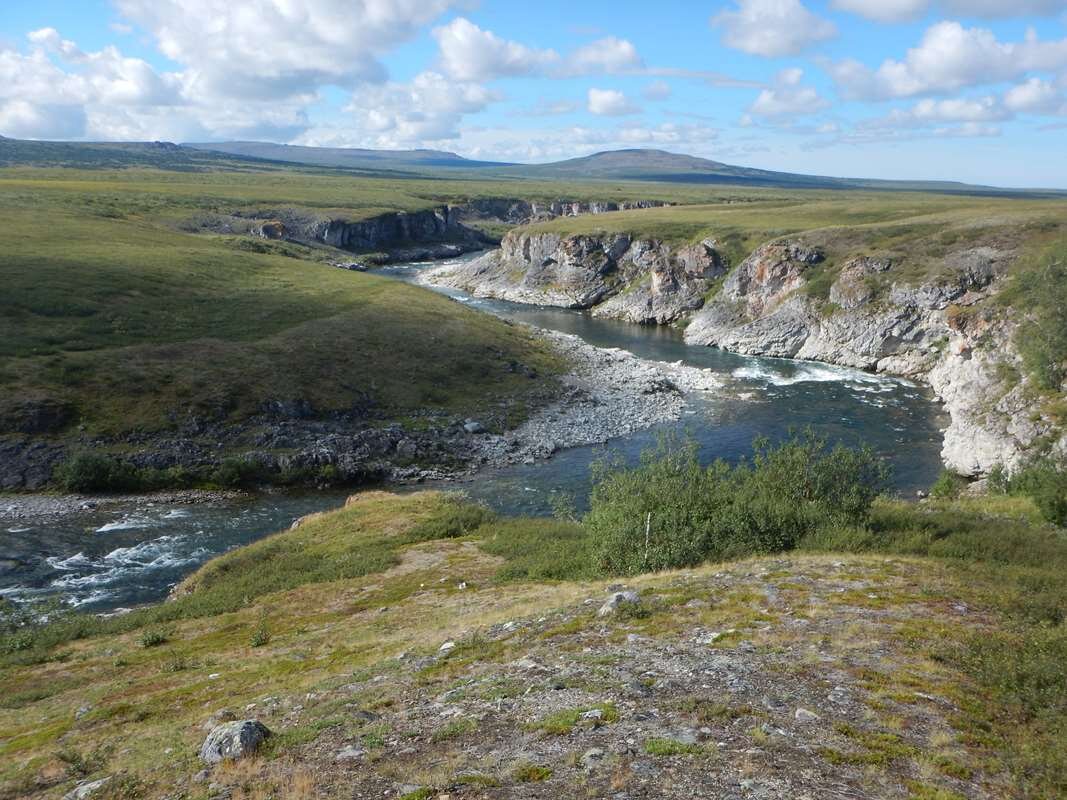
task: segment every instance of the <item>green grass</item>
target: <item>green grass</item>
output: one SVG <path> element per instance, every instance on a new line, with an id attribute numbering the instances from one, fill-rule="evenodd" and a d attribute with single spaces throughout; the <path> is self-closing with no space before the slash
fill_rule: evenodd
<path id="1" fill-rule="evenodd" d="M 696 755 L 706 751 L 698 744 L 686 743 L 670 738 L 658 737 L 647 739 L 644 743 L 643 748 L 645 753 L 654 756 L 663 757 L 683 755 Z"/>

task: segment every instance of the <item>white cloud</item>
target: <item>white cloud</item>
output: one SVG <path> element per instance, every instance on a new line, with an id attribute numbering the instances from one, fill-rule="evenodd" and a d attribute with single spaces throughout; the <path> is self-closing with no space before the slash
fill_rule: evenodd
<path id="1" fill-rule="evenodd" d="M 879 22 L 900 22 L 916 18 L 924 13 L 929 5 L 929 0 L 833 0 L 832 6 L 837 9 L 854 13 Z"/>
<path id="2" fill-rule="evenodd" d="M 1062 92 L 1050 83 L 1038 78 L 1031 78 L 1026 81 L 1009 89 L 1004 96 L 1004 105 L 1013 112 L 1044 114 L 1067 114 L 1067 100 Z"/>
<path id="3" fill-rule="evenodd" d="M 1064 10 L 1063 0 L 944 0 L 939 4 L 930 0 L 833 0 L 832 6 L 837 9 L 854 13 L 879 22 L 902 22 L 917 19 L 932 10 L 939 10 L 945 13 L 964 16 L 991 17 L 1008 17 L 1052 15 Z"/>
<path id="4" fill-rule="evenodd" d="M 1011 112 L 1001 104 L 999 100 L 991 95 L 978 98 L 924 99 L 907 109 L 895 109 L 886 116 L 864 122 L 860 127 L 872 128 L 928 127 L 941 126 L 945 123 L 959 123 L 974 124 L 1000 121 L 1010 118 Z"/>
<path id="5" fill-rule="evenodd" d="M 837 32 L 836 26 L 831 22 L 812 13 L 797 0 L 735 0 L 738 10 L 724 11 L 712 17 L 711 25 L 722 29 L 722 41 L 730 47 L 752 54 L 768 57 L 779 57 L 793 55 L 818 42 L 834 37 Z"/>
<path id="6" fill-rule="evenodd" d="M 434 30 L 433 34 L 439 45 L 441 66 L 444 72 L 460 80 L 483 81 L 501 77 L 527 75 L 547 75 L 551 77 L 566 77 L 597 74 L 612 74 L 641 68 L 643 63 L 634 45 L 628 41 L 614 37 L 606 37 L 589 43 L 564 56 L 551 49 L 536 49 L 511 40 L 506 40 L 461 17 Z"/>
<path id="7" fill-rule="evenodd" d="M 795 67 L 778 72 L 773 86 L 762 90 L 748 109 L 748 114 L 768 118 L 801 115 L 815 113 L 829 106 L 828 101 L 819 95 L 816 89 L 802 85 L 803 70 Z"/>
<path id="8" fill-rule="evenodd" d="M 439 142 L 457 138 L 463 115 L 480 111 L 498 97 L 485 87 L 474 83 L 457 82 L 437 72 L 422 72 L 409 83 L 389 83 L 382 85 L 369 85 L 355 92 L 344 110 L 356 116 L 356 128 L 348 134 L 363 146 L 386 147 L 402 147 L 429 141 Z"/>
<path id="9" fill-rule="evenodd" d="M 313 92 L 323 84 L 352 85 L 361 80 L 383 80 L 385 73 L 377 58 L 405 40 L 447 10 L 455 0 L 227 0 L 113 0 L 122 15 L 154 35 L 161 53 L 186 67 L 188 85 L 204 96 L 231 97 L 241 99 L 294 97 Z"/>
<path id="10" fill-rule="evenodd" d="M 606 37 L 582 46 L 569 55 L 566 60 L 565 71 L 577 75 L 616 73 L 640 67 L 644 64 L 632 42 L 614 37 Z"/>
<path id="11" fill-rule="evenodd" d="M 671 88 L 669 84 L 661 80 L 656 80 L 646 85 L 642 90 L 642 96 L 649 101 L 661 101 L 670 97 L 671 93 Z"/>
<path id="12" fill-rule="evenodd" d="M 918 46 L 909 50 L 903 61 L 888 59 L 875 71 L 852 59 L 828 66 L 842 94 L 849 99 L 875 99 L 898 98 L 931 93 L 946 93 L 966 87 L 1015 79 L 1033 70 L 1053 70 L 1067 67 L 1067 39 L 1041 42 L 1031 30 L 1022 42 L 1000 42 L 990 30 L 979 28 L 965 28 L 959 22 L 941 21 L 928 28 Z"/>
<path id="13" fill-rule="evenodd" d="M 587 99 L 587 110 L 593 114 L 607 116 L 619 116 L 639 113 L 639 109 L 620 91 L 608 89 L 589 88 Z"/>
<path id="14" fill-rule="evenodd" d="M 433 34 L 438 43 L 442 68 L 448 74 L 460 80 L 479 81 L 504 76 L 529 74 L 559 63 L 560 57 L 555 51 L 533 49 L 519 43 L 502 39 L 491 32 L 480 28 L 461 16 L 446 25 L 434 29 Z"/>

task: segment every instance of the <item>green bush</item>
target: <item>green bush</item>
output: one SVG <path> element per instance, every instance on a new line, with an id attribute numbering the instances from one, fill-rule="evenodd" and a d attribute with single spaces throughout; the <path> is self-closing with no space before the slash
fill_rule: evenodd
<path id="1" fill-rule="evenodd" d="M 1011 495 L 1030 497 L 1045 520 L 1060 527 L 1067 527 L 1067 463 L 1061 458 L 1057 459 L 1047 455 L 1033 457 L 1014 472 L 1009 473 L 1002 467 L 995 468 L 990 475 L 989 483 L 991 490 Z"/>
<path id="2" fill-rule="evenodd" d="M 133 491 L 141 488 L 141 480 L 137 469 L 126 462 L 101 453 L 83 452 L 74 455 L 56 467 L 53 474 L 53 480 L 64 491 L 84 493 L 94 493 L 112 491 Z"/>
<path id="3" fill-rule="evenodd" d="M 1045 253 L 1031 266 L 1018 272 L 1004 298 L 1025 314 L 1024 320 L 1017 330 L 1014 340 L 1026 370 L 1039 388 L 1052 391 L 1059 391 L 1067 374 L 1067 270 L 1067 244 L 1062 242 Z"/>
<path id="4" fill-rule="evenodd" d="M 938 478 L 930 488 L 930 496 L 937 499 L 957 499 L 962 492 L 965 485 L 965 480 L 958 475 L 947 470 L 942 470 Z"/>
<path id="5" fill-rule="evenodd" d="M 809 431 L 775 446 L 760 438 L 753 445 L 753 459 L 732 467 L 721 460 L 704 469 L 698 462 L 695 444 L 665 440 L 654 450 L 643 454 L 641 465 L 633 470 L 614 464 L 597 465 L 589 512 L 583 520 L 598 565 L 610 573 L 625 574 L 689 566 L 711 559 L 720 560 L 789 549 L 821 529 L 863 525 L 873 501 L 885 486 L 889 470 L 869 449 L 829 448 L 825 441 Z"/>
<path id="6" fill-rule="evenodd" d="M 471 533 L 494 518 L 492 512 L 482 506 L 470 502 L 461 493 L 455 493 L 446 498 L 437 512 L 414 526 L 408 537 L 413 541 L 425 541 L 450 538 L 457 538 Z"/>
<path id="7" fill-rule="evenodd" d="M 242 489 L 253 488 L 264 481 L 267 477 L 265 469 L 259 463 L 239 458 L 227 458 L 222 461 L 212 474 L 211 482 L 223 488 Z"/>

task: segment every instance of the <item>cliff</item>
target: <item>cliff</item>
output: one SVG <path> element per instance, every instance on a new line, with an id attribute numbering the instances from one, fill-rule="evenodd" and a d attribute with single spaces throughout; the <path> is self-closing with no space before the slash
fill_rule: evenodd
<path id="1" fill-rule="evenodd" d="M 478 296 L 579 309 L 595 308 L 595 313 L 641 323 L 670 323 L 701 306 L 715 279 L 723 275 L 727 268 L 712 239 L 680 247 L 649 239 L 633 239 L 625 234 L 562 236 L 558 234 L 512 231 L 505 236 L 499 249 L 469 263 L 439 267 L 427 276 L 429 282 L 467 290 Z"/>
<path id="2" fill-rule="evenodd" d="M 1013 317 L 992 301 L 1018 253 L 1014 246 L 961 245 L 941 256 L 933 273 L 916 277 L 891 257 L 856 255 L 831 263 L 825 248 L 802 237 L 776 240 L 762 245 L 715 284 L 730 269 L 714 238 L 682 246 L 615 233 L 573 235 L 517 230 L 506 235 L 500 249 L 467 264 L 443 266 L 428 273 L 427 282 L 463 289 L 478 296 L 590 310 L 595 314 L 644 323 L 685 323 L 687 343 L 714 346 L 743 354 L 813 360 L 907 377 L 930 385 L 951 416 L 942 454 L 947 467 L 964 476 L 982 476 L 999 464 L 1016 465 L 1036 441 L 1060 435 L 1019 376 L 1021 360 L 1012 343 Z"/>

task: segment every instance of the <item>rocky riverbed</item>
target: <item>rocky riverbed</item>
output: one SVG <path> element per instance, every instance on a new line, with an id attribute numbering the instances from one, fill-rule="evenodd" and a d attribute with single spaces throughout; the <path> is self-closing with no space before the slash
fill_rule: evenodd
<path id="1" fill-rule="evenodd" d="M 543 333 L 575 367 L 564 379 L 564 390 L 559 400 L 540 410 L 518 428 L 500 435 L 480 436 L 471 442 L 480 463 L 497 466 L 515 463 L 531 463 L 568 447 L 601 443 L 637 430 L 679 418 L 689 401 L 686 396 L 710 394 L 722 388 L 721 379 L 709 370 L 676 363 L 670 364 L 642 359 L 624 350 L 593 347 L 576 336 L 544 330 Z"/>

